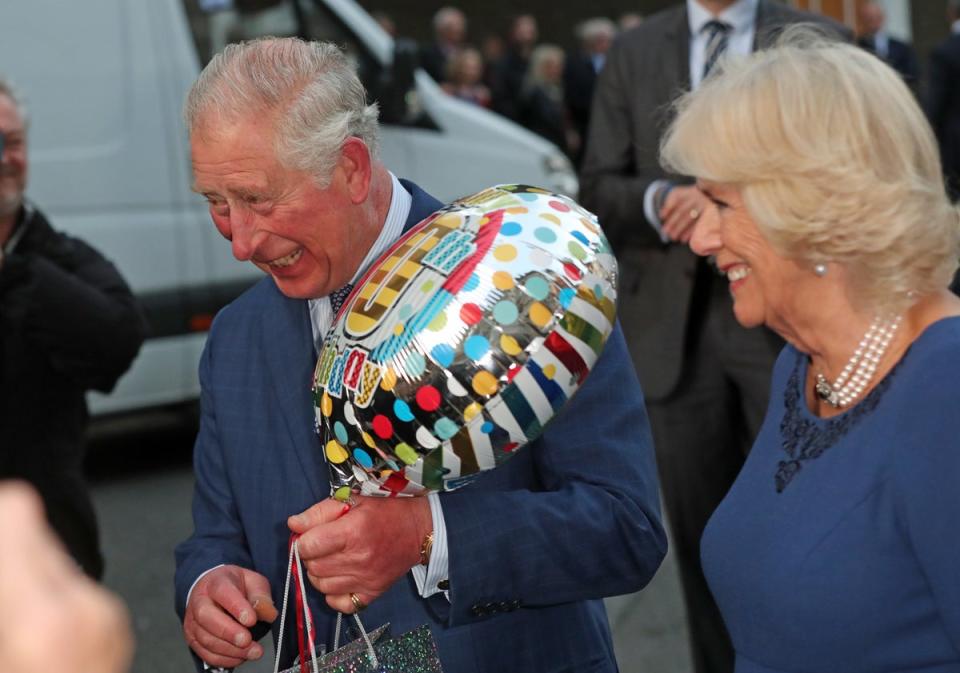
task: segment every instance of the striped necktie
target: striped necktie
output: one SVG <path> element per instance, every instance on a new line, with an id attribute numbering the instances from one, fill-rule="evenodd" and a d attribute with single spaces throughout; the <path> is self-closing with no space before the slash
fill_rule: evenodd
<path id="1" fill-rule="evenodd" d="M 730 24 L 717 20 L 711 20 L 705 24 L 701 31 L 707 33 L 707 41 L 704 53 L 704 63 L 702 79 L 705 80 L 717 61 L 727 48 L 729 37 L 732 27 Z"/>
<path id="2" fill-rule="evenodd" d="M 346 300 L 353 288 L 353 284 L 348 283 L 331 293 L 328 297 L 330 302 L 332 312 L 334 317 L 336 317 L 345 300 Z"/>

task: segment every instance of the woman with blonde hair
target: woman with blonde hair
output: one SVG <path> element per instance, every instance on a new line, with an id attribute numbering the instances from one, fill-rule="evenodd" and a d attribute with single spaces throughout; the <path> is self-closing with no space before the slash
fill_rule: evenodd
<path id="1" fill-rule="evenodd" d="M 700 219 L 690 244 L 696 253 L 714 257 L 718 271 L 728 279 L 738 321 L 745 326 L 767 325 L 788 341 L 776 364 L 766 419 L 740 475 L 707 526 L 701 545 L 704 571 L 725 620 L 737 653 L 736 673 L 917 672 L 960 672 L 960 549 L 956 544 L 960 509 L 960 301 L 946 290 L 960 257 L 960 218 L 945 194 L 934 136 L 910 92 L 894 71 L 873 56 L 849 45 L 830 43 L 804 29 L 788 31 L 775 48 L 724 64 L 723 71 L 683 98 L 662 147 L 662 161 L 677 173 L 697 176 L 700 187 L 716 207 Z"/>

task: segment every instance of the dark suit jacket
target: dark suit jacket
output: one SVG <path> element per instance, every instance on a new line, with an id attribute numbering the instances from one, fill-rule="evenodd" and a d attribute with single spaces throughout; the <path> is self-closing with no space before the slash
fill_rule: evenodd
<path id="1" fill-rule="evenodd" d="M 441 495 L 449 547 L 450 601 L 440 595 L 421 599 L 409 573 L 363 612 L 364 623 L 373 628 L 389 621 L 397 634 L 426 622 L 436 638 L 445 673 L 616 671 L 616 665 L 602 597 L 636 591 L 649 581 L 665 553 L 651 441 L 642 397 L 618 326 L 584 385 L 537 441 L 519 451 L 514 458 L 461 490 Z M 307 302 L 284 297 L 268 277 L 218 314 L 201 360 L 202 418 L 195 449 L 196 486 L 193 507 L 195 533 L 177 549 L 176 603 L 182 618 L 188 590 L 200 573 L 223 562 L 253 569 L 270 579 L 275 605 L 281 605 L 287 555 L 287 518 L 329 495 L 327 469 L 314 428 L 314 409 L 310 387 L 315 358 Z M 331 643 L 334 615 L 312 588 L 308 591 L 320 642 Z M 414 199 L 408 227 L 441 205 L 407 182 Z M 289 628 L 283 646 L 288 666 L 297 648 Z"/>
<path id="2" fill-rule="evenodd" d="M 919 67 L 915 52 L 911 45 L 893 37 L 888 37 L 888 50 L 886 56 L 881 58 L 900 74 L 906 84 L 916 93 L 919 82 Z M 863 38 L 858 40 L 858 45 L 870 52 L 876 54 L 874 38 Z"/>
<path id="3" fill-rule="evenodd" d="M 426 71 L 436 82 L 441 83 L 447 80 L 446 69 L 448 57 L 446 52 L 435 42 L 421 49 L 420 54 L 420 64 Z"/>
<path id="4" fill-rule="evenodd" d="M 661 11 L 620 36 L 609 53 L 595 90 L 586 154 L 581 175 L 581 203 L 596 213 L 618 256 L 627 245 L 642 248 L 642 276 L 638 284 L 635 305 L 643 307 L 644 315 L 632 321 L 640 327 L 632 338 L 639 340 L 632 351 L 646 353 L 645 361 L 636 363 L 645 394 L 651 399 L 663 398 L 675 388 L 681 372 L 697 258 L 686 245 L 665 245 L 646 220 L 643 211 L 644 192 L 657 179 L 670 178 L 681 183 L 691 181 L 683 176 L 667 176 L 659 164 L 659 141 L 671 119 L 670 104 L 689 87 L 689 26 L 685 3 Z M 850 31 L 833 21 L 793 9 L 773 0 L 759 0 L 755 48 L 767 46 L 774 40 L 779 29 L 789 24 L 810 21 L 829 26 L 850 40 Z"/>
<path id="5" fill-rule="evenodd" d="M 585 141 L 588 128 L 590 109 L 597 77 L 593 62 L 589 54 L 578 51 L 569 54 L 565 63 L 564 72 L 564 92 L 567 106 L 572 121 L 581 138 Z"/>
<path id="6" fill-rule="evenodd" d="M 955 34 L 936 47 L 931 53 L 929 77 L 928 97 L 926 111 L 937 138 L 940 149 L 944 172 L 951 195 L 955 200 L 960 194 L 960 84 L 960 35 Z"/>

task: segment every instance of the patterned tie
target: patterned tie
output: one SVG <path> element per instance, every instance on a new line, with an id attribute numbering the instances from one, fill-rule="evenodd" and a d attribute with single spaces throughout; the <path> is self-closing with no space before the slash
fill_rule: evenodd
<path id="1" fill-rule="evenodd" d="M 335 317 L 338 314 L 342 305 L 349 295 L 353 288 L 353 284 L 348 283 L 331 293 L 328 297 L 330 302 L 332 312 Z"/>
<path id="2" fill-rule="evenodd" d="M 730 24 L 717 20 L 711 20 L 704 25 L 702 32 L 707 32 L 707 41 L 704 56 L 704 63 L 702 79 L 705 80 L 717 61 L 727 48 L 729 38 L 729 34 L 732 29 Z"/>

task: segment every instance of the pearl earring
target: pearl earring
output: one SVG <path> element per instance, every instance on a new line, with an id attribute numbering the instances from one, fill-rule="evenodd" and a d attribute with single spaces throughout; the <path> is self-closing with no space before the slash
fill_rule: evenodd
<path id="1" fill-rule="evenodd" d="M 818 263 L 814 265 L 813 270 L 814 274 L 819 277 L 824 277 L 827 273 L 827 265 L 824 263 Z"/>

